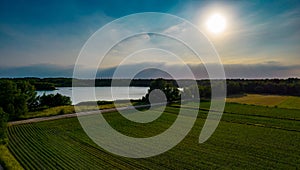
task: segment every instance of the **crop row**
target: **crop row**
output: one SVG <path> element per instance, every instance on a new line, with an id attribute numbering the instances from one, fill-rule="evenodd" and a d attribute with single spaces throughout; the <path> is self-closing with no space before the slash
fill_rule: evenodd
<path id="1" fill-rule="evenodd" d="M 290 122 L 284 122 L 280 119 L 263 117 L 241 113 L 236 110 L 237 114 L 224 114 L 219 126 L 215 132 L 208 141 L 202 144 L 198 144 L 198 139 L 207 114 L 207 111 L 200 111 L 194 126 L 184 140 L 172 149 L 162 154 L 153 157 L 141 159 L 132 159 L 118 156 L 110 153 L 97 146 L 84 132 L 76 118 L 71 118 L 27 124 L 12 126 L 8 127 L 9 141 L 9 148 L 17 159 L 25 169 L 132 169 L 195 169 L 218 168 L 223 167 L 232 168 L 236 167 L 249 169 L 266 167 L 288 169 L 300 167 L 300 133 L 297 131 L 289 131 L 285 129 L 293 128 L 299 131 L 299 126 L 290 127 Z M 167 107 L 162 115 L 156 120 L 148 124 L 134 123 L 127 120 L 116 112 L 103 114 L 112 127 L 124 134 L 135 137 L 145 137 L 154 136 L 163 132 L 176 120 L 179 109 L 175 107 Z M 272 128 L 260 126 L 252 126 L 251 123 L 257 123 L 271 125 L 279 125 L 281 129 Z M 131 150 L 138 152 L 140 147 L 146 147 L 142 143 Z M 134 111 L 127 111 L 130 113 L 135 114 Z M 191 105 L 188 106 L 192 109 Z"/>

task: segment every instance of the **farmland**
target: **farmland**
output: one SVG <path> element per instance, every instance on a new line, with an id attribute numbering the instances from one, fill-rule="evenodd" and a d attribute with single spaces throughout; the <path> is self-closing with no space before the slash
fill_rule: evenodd
<path id="1" fill-rule="evenodd" d="M 25 169 L 105 169 L 109 168 L 126 169 L 195 169 L 218 168 L 231 168 L 252 169 L 257 168 L 264 169 L 265 167 L 281 169 L 296 169 L 300 167 L 300 117 L 299 110 L 246 105 L 234 103 L 227 103 L 222 119 L 216 131 L 208 141 L 202 144 L 198 143 L 199 134 L 206 118 L 209 106 L 209 102 L 203 102 L 195 124 L 191 131 L 182 142 L 172 149 L 160 155 L 148 158 L 140 159 L 132 159 L 114 155 L 104 150 L 91 141 L 84 132 L 79 123 L 77 118 L 72 118 L 41 122 L 10 126 L 8 127 L 9 143 L 8 147 L 16 158 Z M 128 121 L 117 112 L 109 113 L 105 113 L 104 116 L 111 126 L 117 130 L 129 136 L 140 137 L 145 137 L 154 136 L 166 130 L 174 121 L 177 117 L 178 110 L 178 105 L 172 105 L 167 107 L 162 115 L 156 120 L 147 124 L 139 124 Z M 182 106 L 186 109 L 194 109 L 195 103 L 189 103 Z"/>
<path id="2" fill-rule="evenodd" d="M 269 95 L 249 94 L 245 95 L 247 96 L 235 97 L 231 97 L 226 99 L 227 102 L 241 103 L 244 104 L 257 105 L 266 106 L 283 108 L 294 109 L 300 109 L 300 97 L 289 96 Z"/>

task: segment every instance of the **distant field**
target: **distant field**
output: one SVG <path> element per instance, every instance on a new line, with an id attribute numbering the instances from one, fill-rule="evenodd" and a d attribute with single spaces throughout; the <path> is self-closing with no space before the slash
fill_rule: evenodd
<path id="1" fill-rule="evenodd" d="M 92 142 L 84 132 L 76 118 L 63 119 L 51 121 L 11 126 L 8 129 L 9 141 L 9 148 L 17 159 L 25 169 L 135 169 L 207 169 L 226 168 L 230 169 L 234 168 L 245 169 L 295 169 L 300 168 L 300 116 L 297 110 L 270 108 L 266 107 L 227 103 L 226 108 L 219 126 L 211 138 L 203 144 L 198 143 L 199 134 L 207 115 L 206 109 L 209 108 L 209 103 L 203 103 L 194 127 L 188 135 L 179 145 L 167 152 L 154 157 L 143 159 L 131 159 L 117 156 L 107 152 Z M 108 113 L 104 114 L 108 122 L 116 129 L 121 132 L 130 136 L 141 137 L 153 136 L 162 132 L 168 128 L 175 120 L 179 109 L 175 106 L 168 106 L 160 118 L 146 125 L 134 123 L 128 121 L 117 113 Z M 186 109 L 193 109 L 194 103 L 184 105 Z"/>
<path id="2" fill-rule="evenodd" d="M 269 95 L 248 94 L 247 94 L 246 96 L 238 97 L 231 97 L 226 99 L 227 102 L 232 102 L 237 103 L 248 104 L 265 106 L 269 106 L 273 107 L 276 106 L 280 108 L 299 109 L 300 109 L 300 97 L 287 96 Z"/>
<path id="3" fill-rule="evenodd" d="M 278 107 L 285 108 L 300 109 L 300 97 L 289 97 L 289 98 L 278 105 Z"/>

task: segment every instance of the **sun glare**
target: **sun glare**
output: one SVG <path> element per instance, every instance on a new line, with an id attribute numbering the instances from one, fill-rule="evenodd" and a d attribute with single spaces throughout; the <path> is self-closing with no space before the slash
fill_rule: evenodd
<path id="1" fill-rule="evenodd" d="M 208 19 L 206 23 L 207 29 L 211 32 L 216 34 L 220 33 L 224 31 L 226 27 L 226 21 L 225 17 L 220 14 L 215 14 L 208 18 Z"/>

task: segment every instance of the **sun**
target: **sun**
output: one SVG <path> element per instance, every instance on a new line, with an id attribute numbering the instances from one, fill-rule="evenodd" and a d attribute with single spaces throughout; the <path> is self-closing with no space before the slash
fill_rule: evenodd
<path id="1" fill-rule="evenodd" d="M 208 19 L 206 23 L 207 29 L 211 32 L 215 34 L 218 34 L 224 32 L 224 31 L 226 27 L 226 20 L 224 16 L 218 13 L 217 13 L 215 14 L 214 14 L 210 17 Z"/>

